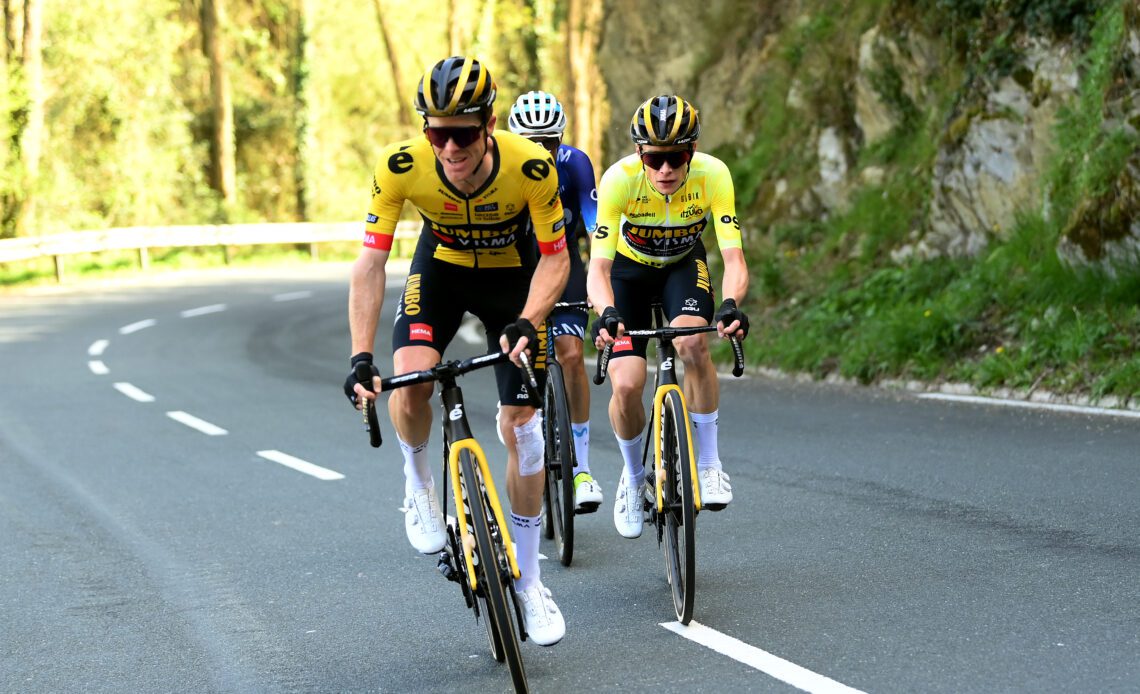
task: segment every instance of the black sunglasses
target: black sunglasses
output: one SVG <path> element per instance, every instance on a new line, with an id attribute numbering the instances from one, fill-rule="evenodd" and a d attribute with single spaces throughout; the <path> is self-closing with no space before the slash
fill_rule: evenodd
<path id="1" fill-rule="evenodd" d="M 644 165 L 654 170 L 658 170 L 667 162 L 672 169 L 677 169 L 690 162 L 692 155 L 692 150 L 687 149 L 678 151 L 668 151 L 640 152 L 640 158 Z"/>
<path id="2" fill-rule="evenodd" d="M 434 127 L 425 125 L 423 131 L 432 145 L 440 149 L 444 148 L 449 140 L 453 141 L 457 147 L 462 148 L 468 147 L 479 139 L 483 130 L 483 125 L 472 126 Z"/>
<path id="3" fill-rule="evenodd" d="M 545 137 L 534 137 L 528 138 L 549 151 L 556 151 L 560 145 L 562 140 L 561 137 L 555 136 L 549 136 Z"/>

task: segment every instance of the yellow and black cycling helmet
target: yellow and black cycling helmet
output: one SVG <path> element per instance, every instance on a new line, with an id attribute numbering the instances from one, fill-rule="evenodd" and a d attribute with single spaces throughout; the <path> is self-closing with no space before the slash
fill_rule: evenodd
<path id="1" fill-rule="evenodd" d="M 674 95 L 660 95 L 649 99 L 640 105 L 634 113 L 630 126 L 630 132 L 633 142 L 638 145 L 651 145 L 660 146 L 688 144 L 696 141 L 701 133 L 697 109 L 693 105 Z"/>
<path id="2" fill-rule="evenodd" d="M 415 110 L 423 116 L 452 116 L 465 114 L 489 112 L 496 95 L 496 85 L 488 69 L 481 65 L 479 61 L 471 57 L 453 56 L 439 61 L 423 75 L 419 83 L 414 103 Z"/>

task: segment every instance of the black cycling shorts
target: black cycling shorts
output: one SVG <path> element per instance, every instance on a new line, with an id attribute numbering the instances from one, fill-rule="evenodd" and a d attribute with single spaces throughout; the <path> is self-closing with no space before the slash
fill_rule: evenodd
<path id="1" fill-rule="evenodd" d="M 699 243 L 681 260 L 661 268 L 647 266 L 620 255 L 616 255 L 611 272 L 611 282 L 615 299 L 615 306 L 627 330 L 652 329 L 652 302 L 659 301 L 669 322 L 682 315 L 699 316 L 710 324 L 714 314 L 714 296 L 703 243 Z M 632 339 L 631 348 L 626 346 L 625 339 L 619 340 L 612 351 L 612 359 L 627 356 L 646 357 L 648 340 L 644 338 Z"/>
<path id="2" fill-rule="evenodd" d="M 555 338 L 565 335 L 572 335 L 584 341 L 588 315 L 588 310 L 582 309 L 563 309 L 555 308 L 550 315 L 551 336 Z M 559 302 L 586 302 L 586 272 L 583 262 L 576 245 L 569 246 L 570 264 L 569 277 Z"/>
<path id="3" fill-rule="evenodd" d="M 415 345 L 428 346 L 443 354 L 458 330 L 465 312 L 470 312 L 480 320 L 484 327 L 488 352 L 500 350 L 499 339 L 504 327 L 518 319 L 529 292 L 532 270 L 528 268 L 466 268 L 434 259 L 430 255 L 417 253 L 412 262 L 398 306 L 392 337 L 392 350 Z M 522 374 L 519 368 L 509 363 L 494 366 L 500 401 L 503 405 L 525 406 L 530 404 L 523 386 Z M 546 355 L 546 332 L 544 326 L 537 325 L 539 341 L 534 362 L 541 393 Z"/>

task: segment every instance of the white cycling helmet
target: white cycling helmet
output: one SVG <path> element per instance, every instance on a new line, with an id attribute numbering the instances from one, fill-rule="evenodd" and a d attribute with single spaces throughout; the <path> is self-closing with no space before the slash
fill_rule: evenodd
<path id="1" fill-rule="evenodd" d="M 520 96 L 511 107 L 508 122 L 509 130 L 513 133 L 529 137 L 560 137 L 565 129 L 567 120 L 562 106 L 552 94 L 541 91 L 531 91 Z"/>

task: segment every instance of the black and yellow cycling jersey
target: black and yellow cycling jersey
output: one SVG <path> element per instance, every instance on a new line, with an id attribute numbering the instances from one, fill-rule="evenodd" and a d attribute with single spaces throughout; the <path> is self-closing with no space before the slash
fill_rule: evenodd
<path id="1" fill-rule="evenodd" d="M 613 260 L 618 253 L 642 265 L 663 267 L 681 260 L 700 242 L 704 231 L 712 223 L 720 249 L 742 247 L 739 223 L 736 215 L 733 183 L 727 165 L 714 157 L 698 152 L 693 155 L 685 181 L 674 194 L 665 197 L 650 185 L 638 155 L 634 154 L 619 160 L 604 173 L 599 186 L 597 224 L 593 234 L 591 257 Z"/>
<path id="2" fill-rule="evenodd" d="M 364 246 L 390 251 L 403 203 L 409 201 L 423 217 L 424 225 L 419 245 L 430 244 L 432 258 L 463 267 L 504 268 L 534 266 L 533 250 L 525 240 L 528 230 L 528 219 L 532 220 L 540 252 L 545 255 L 564 251 L 566 245 L 555 164 L 546 150 L 523 137 L 506 132 L 495 134 L 490 176 L 480 188 L 470 195 L 460 192 L 447 180 L 430 144 L 423 135 L 392 145 L 384 150 L 374 172 L 371 203 L 365 226 Z"/>

